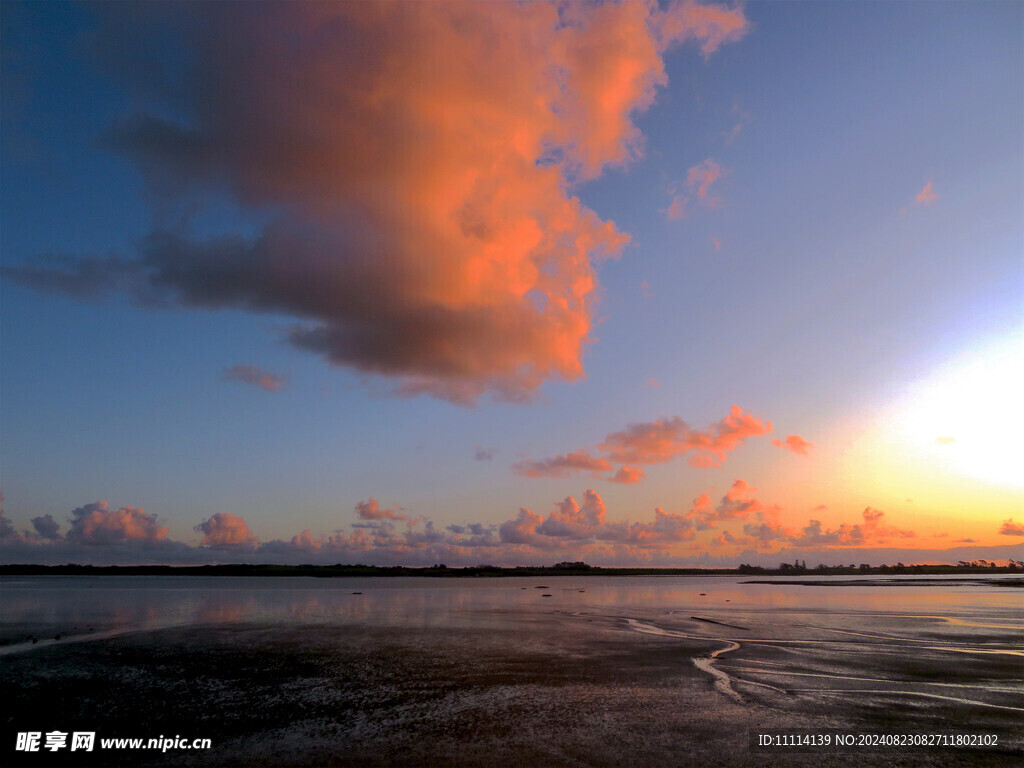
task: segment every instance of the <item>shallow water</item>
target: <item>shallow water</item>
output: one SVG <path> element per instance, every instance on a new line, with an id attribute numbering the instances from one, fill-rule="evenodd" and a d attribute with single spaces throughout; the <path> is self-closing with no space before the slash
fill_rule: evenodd
<path id="1" fill-rule="evenodd" d="M 973 705 L 1024 710 L 1019 696 L 1024 655 L 1024 601 L 1018 589 L 946 578 L 941 585 L 894 586 L 900 577 L 879 578 L 877 586 L 828 586 L 749 582 L 750 577 L 565 577 L 480 579 L 394 578 L 349 579 L 137 576 L 125 577 L 46 576 L 0 578 L 0 655 L 29 652 L 36 648 L 162 628 L 235 624 L 320 625 L 409 628 L 520 628 L 545 616 L 569 616 L 613 629 L 722 644 L 711 654 L 694 657 L 697 667 L 713 677 L 718 690 L 730 697 L 774 690 L 795 693 L 896 695 L 954 700 Z M 929 664 L 944 672 L 934 680 L 922 669 Z M 974 667 L 970 675 L 960 675 L 950 668 Z"/>
<path id="2" fill-rule="evenodd" d="M 892 575 L 868 585 L 751 584 L 748 577 L 562 577 L 486 579 L 390 578 L 79 577 L 0 577 L 0 655 L 10 693 L 20 699 L 10 729 L 48 719 L 58 696 L 63 719 L 148 734 L 172 721 L 181 732 L 219 736 L 223 751 L 196 765 L 261 764 L 270 750 L 278 764 L 417 765 L 442 753 L 451 765 L 519 764 L 532 749 L 536 765 L 620 765 L 627 744 L 651 764 L 670 763 L 681 750 L 701 749 L 721 765 L 763 764 L 763 757 L 747 750 L 747 735 L 756 727 L 837 727 L 908 733 L 998 733 L 1001 752 L 961 752 L 977 764 L 1017 760 L 1024 745 L 1024 592 L 981 578 L 900 587 Z M 950 752 L 906 753 L 914 765 L 943 765 Z M 871 758 L 851 753 L 847 765 L 871 764 Z M 211 718 L 236 728 L 230 733 L 207 726 Z M 149 713 L 153 700 L 166 701 L 167 712 Z M 418 749 L 400 760 L 393 749 Z M 659 724 L 656 738 L 643 724 Z"/>

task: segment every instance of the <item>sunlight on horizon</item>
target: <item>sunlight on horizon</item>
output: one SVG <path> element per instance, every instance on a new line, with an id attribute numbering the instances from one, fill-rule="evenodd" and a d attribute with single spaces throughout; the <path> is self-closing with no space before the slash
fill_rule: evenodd
<path id="1" fill-rule="evenodd" d="M 914 457 L 942 470 L 971 477 L 1006 487 L 1024 487 L 1024 452 L 1020 447 L 1020 435 L 1024 430 L 1024 408 L 1021 404 L 1020 387 L 1024 377 L 1024 333 L 1018 333 L 981 349 L 962 353 L 928 377 L 915 382 L 893 408 L 890 435 Z"/>

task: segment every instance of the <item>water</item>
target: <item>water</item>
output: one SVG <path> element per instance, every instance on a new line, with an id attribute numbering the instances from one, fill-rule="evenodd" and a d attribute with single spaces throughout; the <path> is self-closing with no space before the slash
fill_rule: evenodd
<path id="1" fill-rule="evenodd" d="M 438 691 L 449 697 L 445 725 L 459 712 L 526 711 L 543 699 L 545 709 L 596 707 L 595 701 L 625 701 L 614 715 L 602 714 L 612 739 L 630 738 L 637 725 L 620 725 L 633 700 L 642 714 L 688 727 L 695 706 L 710 717 L 748 723 L 825 722 L 887 724 L 914 732 L 986 727 L 1019 753 L 1024 736 L 1024 591 L 1000 584 L 1007 576 L 929 577 L 930 585 L 899 585 L 916 577 L 857 577 L 872 583 L 840 586 L 750 583 L 751 577 L 350 578 L 119 577 L 0 577 L 0 665 L 18 661 L 19 680 L 57 685 L 78 675 L 82 663 L 104 671 L 119 654 L 138 649 L 177 664 L 178 649 L 206 648 L 249 666 L 273 655 L 276 666 L 334 658 L 323 678 L 312 677 L 294 688 L 293 700 L 323 713 L 318 729 L 343 705 L 359 725 L 344 734 L 345 743 L 360 745 L 382 737 L 371 721 L 358 719 L 377 695 L 381 711 L 403 713 L 387 727 L 440 750 L 439 741 L 423 741 L 422 723 L 434 716 Z M 217 690 L 231 690 L 227 716 L 246 711 L 260 698 L 227 671 Z M 233 747 L 261 753 L 270 738 L 255 727 Z M 715 735 L 742 765 L 745 740 L 731 731 Z M 417 702 L 393 699 L 402 690 L 425 691 L 420 720 L 408 719 Z M 407 658 L 415 659 L 396 683 L 389 676 Z M 152 696 L 154 682 L 137 683 L 139 697 Z M 657 761 L 679 746 L 667 745 L 647 756 Z M 814 577 L 816 582 L 843 583 L 844 577 Z M 554 727 L 539 714 L 533 728 Z M 253 663 L 248 650 L 254 642 L 261 649 Z M 657 680 L 676 681 L 667 693 Z M 528 672 L 528 684 L 510 685 Z M 547 751 L 537 759 L 559 761 Z M 148 675 L 144 660 L 135 674 Z M 609 754 L 588 754 L 598 762 Z M 594 700 L 595 685 L 605 692 Z M 682 714 L 677 704 L 691 702 Z"/>

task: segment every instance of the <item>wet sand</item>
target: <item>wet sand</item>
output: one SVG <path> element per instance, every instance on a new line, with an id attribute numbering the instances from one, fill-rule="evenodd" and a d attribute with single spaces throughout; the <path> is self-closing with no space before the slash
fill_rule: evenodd
<path id="1" fill-rule="evenodd" d="M 3 739 L 13 745 L 17 730 L 95 730 L 99 736 L 212 738 L 214 748 L 205 752 L 106 751 L 90 760 L 80 752 L 21 756 L 26 765 L 359 766 L 623 766 L 1018 765 L 1024 755 L 1024 703 L 1020 694 L 1021 657 L 1003 653 L 956 653 L 947 623 L 935 622 L 934 636 L 907 643 L 906 619 L 880 616 L 867 632 L 838 636 L 835 627 L 794 626 L 790 639 L 777 628 L 766 638 L 756 616 L 705 611 L 707 618 L 747 627 L 746 631 L 695 621 L 690 616 L 653 610 L 626 617 L 595 611 L 536 611 L 489 615 L 486 627 L 377 627 L 357 624 L 252 622 L 165 628 L 29 649 L 12 647 L 0 660 L 0 696 L 7 704 Z M 767 752 L 750 750 L 749 733 L 784 728 L 817 733 L 997 733 L 1000 748 L 888 748 Z M 1007 628 L 958 628 L 953 632 L 983 633 L 995 652 L 1017 640 Z M 980 685 L 965 702 L 963 685 Z M 942 699 L 943 681 L 953 693 Z"/>

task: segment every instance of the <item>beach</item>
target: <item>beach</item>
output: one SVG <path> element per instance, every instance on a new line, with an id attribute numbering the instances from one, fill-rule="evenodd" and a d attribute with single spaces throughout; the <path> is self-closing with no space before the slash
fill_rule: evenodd
<path id="1" fill-rule="evenodd" d="M 1017 765 L 1024 754 L 1020 613 L 1007 589 L 946 587 L 947 617 L 931 611 L 943 587 L 894 587 L 889 611 L 877 610 L 878 595 L 835 594 L 831 611 L 821 608 L 821 593 L 796 586 L 759 586 L 724 580 L 673 579 L 610 583 L 596 579 L 556 579 L 547 584 L 398 585 L 337 580 L 325 585 L 238 580 L 225 589 L 200 578 L 172 584 L 137 579 L 122 589 L 121 608 L 151 601 L 150 626 L 137 613 L 118 622 L 95 613 L 117 593 L 110 580 L 87 584 L 72 577 L 61 587 L 5 583 L 4 646 L 0 645 L 6 740 L 13 746 L 17 731 L 95 731 L 98 738 L 210 738 L 211 749 L 114 749 L 13 755 L 26 764 L 82 765 L 101 758 L 104 765 L 461 766 L 860 765 Z M 72 600 L 77 591 L 83 614 L 66 613 L 75 622 L 93 612 L 93 627 L 44 639 L 44 613 L 36 614 L 35 645 L 18 637 L 34 620 L 12 621 L 21 594 Z M 848 735 L 990 734 L 998 739 L 994 746 L 834 746 L 835 736 Z M 834 739 L 830 747 L 757 746 L 758 735 L 782 731 Z M 905 598 L 927 609 L 913 614 L 905 610 Z"/>

